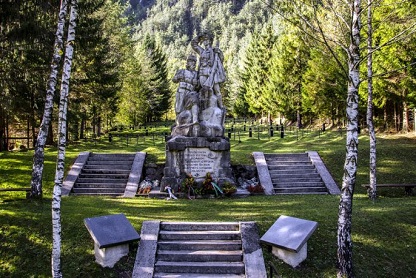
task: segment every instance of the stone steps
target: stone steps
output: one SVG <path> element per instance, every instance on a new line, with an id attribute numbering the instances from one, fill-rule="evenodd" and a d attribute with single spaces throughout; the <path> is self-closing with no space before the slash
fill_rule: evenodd
<path id="1" fill-rule="evenodd" d="M 238 223 L 224 223 L 220 224 L 210 223 L 191 223 L 169 222 L 162 222 L 160 228 L 159 235 L 158 250 L 156 254 L 155 273 L 162 273 L 173 272 L 177 273 L 210 274 L 235 274 L 239 275 L 244 274 L 244 265 L 242 261 L 242 250 L 223 250 L 222 247 L 227 245 L 236 246 L 236 241 L 241 248 L 241 235 L 238 227 Z M 169 244 L 172 240 L 176 245 Z M 222 242 L 222 245 L 215 243 Z M 166 244 L 169 246 L 167 250 Z"/>
<path id="2" fill-rule="evenodd" d="M 246 262 L 252 263 L 250 258 L 246 260 L 243 247 L 248 237 L 256 242 L 258 250 L 262 250 L 258 243 L 258 235 L 243 235 L 240 222 L 227 222 L 223 223 L 219 222 L 171 222 L 149 221 L 148 225 L 145 220 L 143 224 L 140 244 L 133 273 L 133 277 L 156 277 L 161 278 L 186 277 L 191 278 L 195 277 L 203 278 L 222 277 L 226 278 L 257 277 L 266 278 L 266 273 L 263 260 L 256 262 L 257 266 L 247 266 Z M 141 267 L 136 264 L 144 264 L 147 260 L 149 264 L 151 256 L 155 256 L 152 265 L 146 264 Z M 247 268 L 258 270 L 255 275 L 251 274 L 247 275 Z M 149 238 L 154 243 L 148 242 L 143 242 L 143 238 Z M 158 229 L 157 232 L 152 233 L 151 229 Z M 253 222 L 247 222 L 247 225 L 253 225 Z M 149 267 L 153 267 L 151 272 Z"/>
<path id="3" fill-rule="evenodd" d="M 157 261 L 155 265 L 156 276 L 158 272 L 190 273 L 195 274 L 215 274 L 220 277 L 225 274 L 236 274 L 240 275 L 244 274 L 244 262 L 198 262 L 194 261 L 190 262 L 179 262 L 161 261 Z"/>
<path id="4" fill-rule="evenodd" d="M 135 156 L 135 154 L 98 154 L 92 153 L 88 158 L 72 188 L 71 195 L 86 195 L 90 196 L 94 195 L 117 196 L 122 196 L 124 193 Z"/>
<path id="5" fill-rule="evenodd" d="M 273 187 L 273 194 L 279 195 L 280 194 L 327 194 L 328 192 L 326 187 L 320 175 L 311 161 L 307 153 L 299 153 L 295 154 L 264 154 Z"/>
<path id="6" fill-rule="evenodd" d="M 216 274 L 198 274 L 180 273 L 158 273 L 152 277 L 155 278 L 220 278 L 218 277 L 225 278 L 245 278 L 246 276 L 242 274 L 243 275 L 231 274 L 222 274 L 219 276 Z"/>

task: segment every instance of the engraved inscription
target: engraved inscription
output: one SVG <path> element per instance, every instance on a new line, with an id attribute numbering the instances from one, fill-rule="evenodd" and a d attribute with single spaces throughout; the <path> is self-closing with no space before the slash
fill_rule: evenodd
<path id="1" fill-rule="evenodd" d="M 218 154 L 212 151 L 207 148 L 187 148 L 185 151 L 185 172 L 191 174 L 195 177 L 203 177 L 208 172 L 212 173 L 215 177 L 216 171 L 214 170 L 218 169 L 220 157 Z"/>

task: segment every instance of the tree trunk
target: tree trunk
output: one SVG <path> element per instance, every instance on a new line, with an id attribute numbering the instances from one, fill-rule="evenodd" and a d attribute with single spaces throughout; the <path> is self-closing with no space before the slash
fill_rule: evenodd
<path id="1" fill-rule="evenodd" d="M 53 106 L 53 101 L 57 80 L 58 70 L 63 50 L 63 35 L 66 15 L 67 13 L 67 0 L 62 0 L 58 19 L 57 30 L 55 35 L 54 52 L 51 67 L 51 72 L 47 84 L 47 90 L 43 118 L 40 126 L 35 148 L 32 171 L 31 187 L 31 191 L 29 195 L 32 198 L 42 198 L 42 179 L 44 164 L 44 149 L 48 135 L 48 129 L 50 125 Z"/>
<path id="2" fill-rule="evenodd" d="M 6 113 L 4 108 L 0 106 L 0 152 L 3 151 L 7 151 L 6 134 Z"/>
<path id="3" fill-rule="evenodd" d="M 377 196 L 376 169 L 376 138 L 373 120 L 373 54 L 372 56 L 373 48 L 373 42 L 372 37 L 373 33 L 372 26 L 372 4 L 373 0 L 368 0 L 367 15 L 368 32 L 367 37 L 367 47 L 368 51 L 367 64 L 368 94 L 367 107 L 367 124 L 369 132 L 370 142 L 370 150 L 369 165 L 370 169 L 369 174 L 369 182 L 370 186 L 368 191 L 368 195 L 371 200 L 376 200 Z"/>
<path id="4" fill-rule="evenodd" d="M 353 194 L 356 180 L 358 153 L 358 105 L 359 101 L 358 92 L 360 82 L 359 77 L 360 52 L 359 52 L 361 24 L 360 20 L 361 4 L 361 0 L 354 0 L 351 4 L 352 13 L 351 32 L 351 41 L 348 50 L 348 67 L 349 75 L 347 105 L 347 126 L 346 155 L 339 207 L 339 212 L 337 238 L 338 247 L 337 251 L 338 265 L 338 270 L 337 277 L 353 277 L 352 246 L 351 230 L 352 218 L 352 208 Z"/>
<path id="5" fill-rule="evenodd" d="M 409 132 L 409 111 L 408 106 L 406 100 L 406 93 L 404 93 L 403 100 L 403 119 L 402 132 L 407 133 Z"/>
<path id="6" fill-rule="evenodd" d="M 416 132 L 416 108 L 413 108 L 413 127 L 415 134 Z"/>
<path id="7" fill-rule="evenodd" d="M 102 120 L 101 116 L 98 116 L 97 123 L 97 137 L 101 137 L 101 132 L 102 134 L 101 128 Z M 134 130 L 134 125 L 133 128 Z"/>
<path id="8" fill-rule="evenodd" d="M 55 182 L 52 201 L 52 216 L 53 238 L 52 261 L 52 277 L 62 277 L 61 264 L 61 190 L 63 181 L 65 165 L 66 136 L 67 132 L 67 110 L 69 87 L 73 54 L 73 45 L 75 41 L 75 34 L 77 11 L 77 0 L 71 0 L 70 18 L 66 45 L 65 56 L 62 78 L 59 109 L 59 122 L 58 126 L 59 131 L 58 150 L 57 163 L 55 177 Z"/>

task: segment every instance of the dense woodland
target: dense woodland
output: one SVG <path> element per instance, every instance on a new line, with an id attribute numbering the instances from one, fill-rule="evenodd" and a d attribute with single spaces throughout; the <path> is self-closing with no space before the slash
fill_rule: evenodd
<path id="1" fill-rule="evenodd" d="M 176 70 L 185 67 L 185 58 L 191 53 L 190 40 L 205 30 L 215 35 L 215 42 L 223 51 L 228 79 L 221 89 L 229 117 L 264 117 L 281 120 L 286 124 L 305 125 L 326 123 L 338 126 L 344 126 L 348 75 L 345 62 L 338 63 L 348 58 L 342 48 L 329 40 L 324 44 L 317 42 L 313 33 L 305 32 L 297 17 L 291 17 L 296 1 L 246 0 L 138 0 L 124 1 L 102 0 L 80 0 L 79 13 L 69 99 L 68 136 L 71 141 L 93 134 L 98 135 L 119 125 L 138 126 L 148 122 L 175 118 L 172 110 L 176 85 L 170 81 Z M 6 150 L 9 144 L 7 137 L 36 137 L 43 111 L 47 78 L 49 73 L 60 1 L 35 0 L 1 0 L 0 12 L 0 150 Z M 416 1 L 379 0 L 373 3 L 374 77 L 374 113 L 377 129 L 407 132 L 411 127 L 416 101 L 416 38 L 415 31 Z M 360 122 L 364 127 L 367 102 L 366 69 L 365 61 L 360 67 L 362 83 L 360 89 Z M 337 26 L 344 24 L 340 19 L 326 18 L 327 22 L 320 27 L 325 31 L 337 33 Z M 362 45 L 361 54 L 366 60 L 367 17 L 363 11 Z M 319 8 L 319 1 L 304 1 L 304 17 L 317 15 L 309 12 L 309 7 Z M 49 143 L 53 143 L 55 124 L 49 133 Z M 55 123 L 58 115 L 54 111 Z"/>

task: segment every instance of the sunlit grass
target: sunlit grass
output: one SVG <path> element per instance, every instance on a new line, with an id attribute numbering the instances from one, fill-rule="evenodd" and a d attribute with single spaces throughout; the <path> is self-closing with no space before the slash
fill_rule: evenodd
<path id="1" fill-rule="evenodd" d="M 94 262 L 93 242 L 83 223 L 84 218 L 110 214 L 124 213 L 138 232 L 144 220 L 156 219 L 164 221 L 256 221 L 261 236 L 281 214 L 317 221 L 319 226 L 308 242 L 308 257 L 299 269 L 293 269 L 274 257 L 264 248 L 265 259 L 275 263 L 283 277 L 336 277 L 336 239 L 339 196 L 254 196 L 242 199 L 177 200 L 171 201 L 142 198 L 129 199 L 101 197 L 66 197 L 62 199 L 62 254 L 63 274 L 67 277 L 121 277 L 132 270 L 137 244 L 132 246 L 132 252 L 112 269 L 103 269 Z M 361 184 L 368 183 L 368 138 L 362 133 L 359 148 L 359 165 L 353 205 L 353 225 L 352 229 L 355 277 L 414 277 L 416 253 L 416 201 L 414 196 L 405 196 L 403 188 L 379 188 L 379 199 L 375 202 L 369 201 Z M 45 168 L 43 184 L 44 199 L 39 201 L 25 200 L 24 192 L 8 192 L 0 194 L 0 277 L 50 277 L 50 258 L 52 241 L 51 212 L 51 197 L 55 172 L 56 148 L 47 148 L 45 155 Z M 258 141 L 255 132 L 250 139 L 247 134 L 241 134 L 240 141 L 230 138 L 232 164 L 253 164 L 251 153 L 258 150 L 267 153 L 280 153 L 318 151 L 337 183 L 341 184 L 345 154 L 345 136 L 333 130 L 322 134 L 311 132 L 301 137 L 289 132 L 281 139 L 278 133 L 269 138 L 265 132 Z M 416 183 L 416 138 L 409 136 L 383 136 L 378 137 L 378 183 Z M 117 153 L 143 151 L 148 153 L 147 163 L 163 164 L 165 157 L 163 136 L 127 140 L 123 138 L 115 138 L 111 144 L 106 137 L 95 141 L 85 141 L 68 146 L 66 154 L 66 170 L 72 164 L 79 153 L 85 151 Z M 33 151 L 26 152 L 0 153 L 0 187 L 28 187 L 30 183 Z"/>

